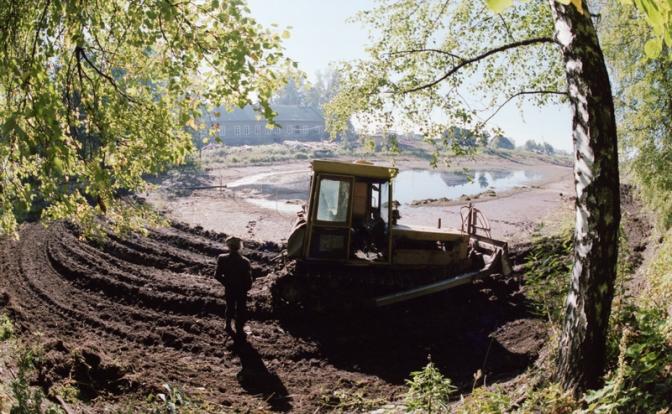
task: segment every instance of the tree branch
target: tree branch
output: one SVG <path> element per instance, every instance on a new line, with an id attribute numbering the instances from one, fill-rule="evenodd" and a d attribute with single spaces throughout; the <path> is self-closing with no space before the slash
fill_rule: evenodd
<path id="1" fill-rule="evenodd" d="M 119 88 L 116 82 L 110 75 L 106 74 L 99 69 L 88 57 L 82 47 L 76 46 L 76 51 L 79 57 L 82 57 L 93 70 L 100 76 L 107 80 L 110 84 L 118 93 L 131 102 L 138 103 L 137 101 L 132 98 L 124 92 Z"/>
<path id="2" fill-rule="evenodd" d="M 467 60 L 457 55 L 447 51 L 439 49 L 431 48 L 420 48 L 416 49 L 412 49 L 396 51 L 388 53 L 389 56 L 393 56 L 397 55 L 417 53 L 428 52 L 442 54 L 444 54 L 453 58 L 457 59 L 461 61 Z"/>
<path id="3" fill-rule="evenodd" d="M 486 124 L 489 121 L 507 104 L 512 100 L 517 97 L 525 95 L 542 94 L 549 94 L 562 95 L 566 96 L 569 94 L 566 92 L 551 90 L 532 90 L 530 91 L 521 91 L 514 94 L 510 96 L 501 104 L 498 107 L 492 114 L 482 122 L 482 124 Z"/>
<path id="4" fill-rule="evenodd" d="M 498 15 L 504 26 L 506 32 L 509 37 L 512 41 L 515 41 L 516 40 L 511 31 L 507 22 L 502 14 L 498 14 Z"/>
<path id="5" fill-rule="evenodd" d="M 31 54 L 31 59 L 34 59 L 36 51 L 38 39 L 40 35 L 41 30 L 49 7 L 51 3 L 51 0 L 47 0 L 45 4 L 44 8 L 38 21 L 38 26 L 36 30 L 35 36 L 33 40 Z"/>
<path id="6" fill-rule="evenodd" d="M 535 38 L 509 43 L 487 51 L 481 54 L 468 59 L 464 59 L 458 64 L 454 66 L 441 77 L 427 84 L 401 91 L 402 94 L 410 93 L 433 87 L 454 74 L 467 65 L 477 62 L 497 53 L 511 49 L 524 46 L 543 43 L 555 43 L 554 39 L 547 37 L 541 37 L 539 38 Z"/>
<path id="7" fill-rule="evenodd" d="M 450 0 L 445 0 L 441 7 L 441 9 L 432 23 L 431 28 L 427 33 L 430 33 L 434 31 L 438 22 L 441 18 L 445 12 L 450 2 Z"/>

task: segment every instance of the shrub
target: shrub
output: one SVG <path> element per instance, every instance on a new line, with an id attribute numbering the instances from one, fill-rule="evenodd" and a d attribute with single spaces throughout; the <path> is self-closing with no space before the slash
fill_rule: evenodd
<path id="1" fill-rule="evenodd" d="M 405 406 L 409 411 L 434 412 L 444 412 L 447 410 L 450 397 L 457 389 L 448 378 L 444 377 L 431 361 L 421 370 L 411 373 L 411 379 L 406 381 L 409 389 L 405 397 Z"/>
<path id="2" fill-rule="evenodd" d="M 617 361 L 613 370 L 607 375 L 605 385 L 601 389 L 589 392 L 584 398 L 588 406 L 587 412 L 667 412 L 672 405 L 672 316 L 669 310 L 672 306 L 672 259 L 668 253 L 672 248 L 672 232 L 668 232 L 665 242 L 659 248 L 658 253 L 647 269 L 645 276 L 649 286 L 638 301 L 623 308 L 618 327 L 620 331 Z"/>
<path id="3" fill-rule="evenodd" d="M 605 386 L 598 390 L 589 392 L 585 397 L 589 412 L 663 412 L 672 405 L 672 322 L 663 309 L 634 309 L 630 326 L 623 330 L 617 367 L 608 377 Z"/>
<path id="4" fill-rule="evenodd" d="M 484 387 L 475 389 L 470 396 L 463 400 L 462 404 L 457 410 L 458 413 L 463 414 L 494 414 L 498 413 L 509 412 L 512 404 L 510 395 L 498 388 L 490 389 Z"/>

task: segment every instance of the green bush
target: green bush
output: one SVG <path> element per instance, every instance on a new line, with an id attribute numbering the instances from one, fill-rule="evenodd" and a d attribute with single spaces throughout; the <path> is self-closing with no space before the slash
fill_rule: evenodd
<path id="1" fill-rule="evenodd" d="M 472 394 L 463 401 L 456 411 L 460 414 L 496 414 L 505 412 L 509 412 L 512 404 L 511 396 L 507 392 L 503 391 L 498 388 L 490 389 L 484 387 L 473 390 Z"/>
<path id="2" fill-rule="evenodd" d="M 15 402 L 10 409 L 10 414 L 61 414 L 62 410 L 54 405 L 44 403 L 44 395 L 40 389 L 32 389 L 30 386 L 29 377 L 35 366 L 36 361 L 39 357 L 39 351 L 33 348 L 25 348 L 20 351 L 18 359 L 18 372 L 11 384 L 12 394 L 15 400 Z"/>
<path id="3" fill-rule="evenodd" d="M 448 378 L 444 377 L 431 361 L 421 370 L 411 373 L 411 379 L 406 381 L 409 389 L 405 397 L 405 406 L 410 411 L 417 411 L 431 413 L 441 413 L 447 410 L 450 397 L 457 389 Z"/>
<path id="4" fill-rule="evenodd" d="M 615 370 L 608 376 L 605 386 L 601 389 L 589 392 L 585 397 L 589 412 L 639 412 L 644 413 L 662 412 L 672 406 L 672 322 L 664 310 L 635 308 L 632 312 L 630 324 L 623 330 L 618 363 Z"/>
<path id="5" fill-rule="evenodd" d="M 611 372 L 607 375 L 605 386 L 601 389 L 590 392 L 585 397 L 589 412 L 664 412 L 672 406 L 672 315 L 668 312 L 672 307 L 672 259 L 669 253 L 672 249 L 672 230 L 667 235 L 656 256 L 649 265 L 645 274 L 648 286 L 637 301 L 624 307 L 617 328 L 619 336 L 618 357 Z"/>
<path id="6" fill-rule="evenodd" d="M 10 339 L 14 333 L 14 329 L 13 324 L 9 317 L 5 314 L 0 314 L 0 341 L 4 341 Z"/>

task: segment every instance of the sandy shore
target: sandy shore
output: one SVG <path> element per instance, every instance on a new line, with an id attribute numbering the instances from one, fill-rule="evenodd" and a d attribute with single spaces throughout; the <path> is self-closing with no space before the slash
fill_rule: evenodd
<path id="1" fill-rule="evenodd" d="M 307 196 L 310 167 L 308 160 L 277 165 L 214 169 L 194 175 L 173 173 L 164 179 L 155 190 L 148 194 L 148 201 L 173 219 L 246 238 L 260 240 L 285 241 L 295 219 L 296 203 Z M 526 239 L 538 224 L 571 214 L 572 204 L 570 196 L 574 194 L 571 168 L 532 159 L 509 159 L 493 156 L 480 156 L 479 158 L 458 160 L 440 171 L 472 169 L 508 171 L 521 170 L 532 172 L 538 177 L 524 186 L 504 191 L 498 191 L 494 197 L 488 196 L 470 201 L 489 218 L 494 237 L 512 241 Z M 465 200 L 455 200 L 441 205 L 401 206 L 401 223 L 435 226 L 441 217 L 443 226 L 459 227 L 461 222 L 459 211 Z M 429 169 L 426 160 L 398 157 L 393 162 L 401 170 L 417 168 Z M 390 160 L 374 160 L 378 163 L 390 164 Z M 202 188 L 209 186 L 222 186 L 222 188 Z M 286 200 L 295 200 L 293 204 L 286 203 Z"/>

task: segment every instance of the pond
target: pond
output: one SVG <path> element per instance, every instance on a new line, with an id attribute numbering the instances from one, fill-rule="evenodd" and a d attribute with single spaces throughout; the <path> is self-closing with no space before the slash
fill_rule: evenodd
<path id="1" fill-rule="evenodd" d="M 513 189 L 518 186 L 528 185 L 532 182 L 541 178 L 541 174 L 523 170 L 508 171 L 504 170 L 456 171 L 449 172 L 434 170 L 413 169 L 401 171 L 394 180 L 395 199 L 402 204 L 409 204 L 417 200 L 445 198 L 457 199 L 464 195 L 473 196 L 489 190 L 499 192 Z M 252 190 L 254 194 L 250 194 L 244 199 L 250 203 L 260 207 L 284 213 L 293 213 L 300 210 L 299 200 L 307 200 L 311 173 L 305 170 L 293 170 L 281 172 L 262 173 L 242 178 L 227 185 L 234 190 Z"/>
<path id="2" fill-rule="evenodd" d="M 501 191 L 511 190 L 515 187 L 525 185 L 542 177 L 540 174 L 522 170 L 510 171 L 481 171 L 447 172 L 443 171 L 414 169 L 401 171 L 394 180 L 394 191 L 396 200 L 403 204 L 407 204 L 417 200 L 442 198 L 457 199 L 463 195 L 472 196 L 488 190 Z"/>

